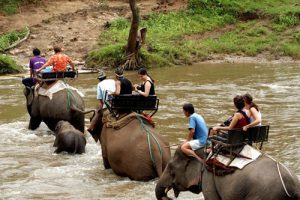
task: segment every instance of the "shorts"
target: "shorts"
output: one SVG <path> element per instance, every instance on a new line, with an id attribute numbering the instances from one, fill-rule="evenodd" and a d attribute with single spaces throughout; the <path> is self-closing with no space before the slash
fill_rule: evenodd
<path id="1" fill-rule="evenodd" d="M 192 140 L 188 142 L 192 149 L 193 150 L 195 151 L 196 150 L 200 148 L 205 147 L 205 144 L 201 144 L 199 140 L 195 139 L 197 140 Z"/>

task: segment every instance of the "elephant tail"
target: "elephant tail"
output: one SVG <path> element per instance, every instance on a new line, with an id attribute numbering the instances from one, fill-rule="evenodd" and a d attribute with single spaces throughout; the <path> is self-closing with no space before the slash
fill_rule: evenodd
<path id="1" fill-rule="evenodd" d="M 95 115 L 96 111 L 95 109 L 84 111 L 85 110 L 81 110 L 75 107 L 71 107 L 71 111 L 72 110 L 79 112 L 83 114 L 87 114 L 93 112 L 93 117 Z"/>

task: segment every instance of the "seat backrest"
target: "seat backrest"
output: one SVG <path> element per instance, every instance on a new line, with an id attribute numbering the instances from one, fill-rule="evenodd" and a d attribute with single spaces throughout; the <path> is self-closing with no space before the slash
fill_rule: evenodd
<path id="1" fill-rule="evenodd" d="M 239 144 L 244 142 L 245 140 L 245 135 L 242 129 L 232 129 L 228 131 L 228 136 L 227 143 L 230 144 Z"/>
<path id="2" fill-rule="evenodd" d="M 259 142 L 267 141 L 268 140 L 269 126 L 270 125 L 263 125 L 261 126 L 257 126 L 249 128 L 246 133 L 247 137 L 246 137 L 248 141 L 256 143 Z"/>

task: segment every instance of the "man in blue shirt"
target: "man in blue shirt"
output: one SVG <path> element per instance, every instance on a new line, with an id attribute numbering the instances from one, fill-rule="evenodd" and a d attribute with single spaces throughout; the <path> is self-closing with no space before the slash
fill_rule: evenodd
<path id="1" fill-rule="evenodd" d="M 202 160 L 194 151 L 205 146 L 207 141 L 208 134 L 208 130 L 205 122 L 202 116 L 196 113 L 195 113 L 193 105 L 189 103 L 187 103 L 183 105 L 183 111 L 185 116 L 189 118 L 189 132 L 187 138 L 187 140 L 182 144 L 181 148 L 182 152 L 189 156 L 192 156 L 196 158 L 200 161 L 202 161 Z"/>

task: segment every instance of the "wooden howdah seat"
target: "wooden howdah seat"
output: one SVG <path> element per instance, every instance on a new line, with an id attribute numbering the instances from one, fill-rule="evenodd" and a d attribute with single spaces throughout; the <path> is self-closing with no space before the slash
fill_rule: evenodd
<path id="1" fill-rule="evenodd" d="M 45 72 L 40 74 L 40 77 L 41 81 L 47 82 L 48 81 L 55 81 L 59 79 L 73 79 L 77 77 L 78 77 L 78 75 L 76 71 L 66 71 L 62 72 Z"/>
<path id="2" fill-rule="evenodd" d="M 107 98 L 109 99 L 105 101 L 105 103 L 110 112 L 114 114 L 115 116 L 120 112 L 129 112 L 133 111 L 139 113 L 146 110 L 151 111 L 150 116 L 152 116 L 157 112 L 159 104 L 159 98 L 155 95 L 150 95 L 146 97 L 139 95 L 120 95 L 118 96 L 114 96 Z"/>
<path id="3" fill-rule="evenodd" d="M 226 148 L 233 148 L 245 144 L 260 143 L 260 145 L 259 149 L 261 149 L 263 145 L 263 142 L 268 141 L 269 127 L 269 125 L 263 125 L 261 126 L 257 126 L 249 128 L 246 132 L 241 129 L 233 129 L 228 131 L 228 133 L 219 133 L 216 135 L 210 137 L 210 141 L 211 140 L 213 144 L 218 144 Z"/>

